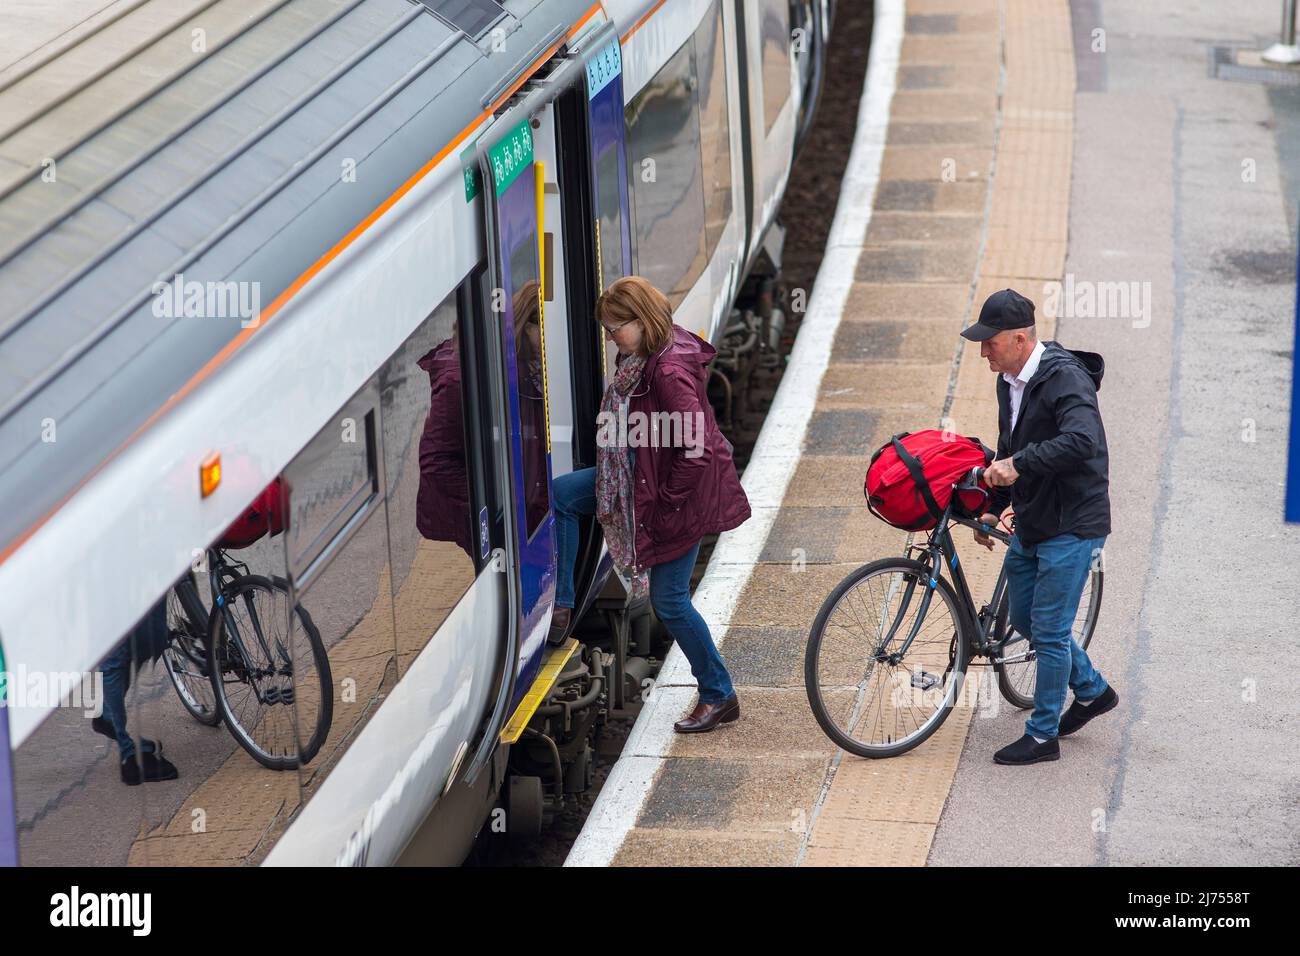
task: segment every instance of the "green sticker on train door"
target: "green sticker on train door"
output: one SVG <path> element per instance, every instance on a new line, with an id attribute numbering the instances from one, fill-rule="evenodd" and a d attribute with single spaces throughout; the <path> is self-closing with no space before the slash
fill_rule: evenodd
<path id="1" fill-rule="evenodd" d="M 496 183 L 496 196 L 500 197 L 519 175 L 521 171 L 530 167 L 533 161 L 533 144 L 528 120 L 524 120 L 499 141 L 489 152 L 489 158 Z"/>
<path id="2" fill-rule="evenodd" d="M 478 167 L 477 152 L 477 143 L 469 145 L 459 156 L 462 166 L 466 203 L 471 202 L 481 192 L 481 172 Z"/>

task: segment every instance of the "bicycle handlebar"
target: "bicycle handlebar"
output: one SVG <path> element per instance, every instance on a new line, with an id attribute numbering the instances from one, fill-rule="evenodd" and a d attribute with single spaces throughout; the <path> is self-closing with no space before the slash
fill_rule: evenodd
<path id="1" fill-rule="evenodd" d="M 959 490 L 976 490 L 984 494 L 985 505 L 993 498 L 990 490 L 979 487 L 979 482 L 983 480 L 986 469 L 981 467 L 973 467 L 968 475 L 966 486 L 958 486 Z M 980 531 L 998 531 L 997 524 L 989 525 L 979 521 Z"/>

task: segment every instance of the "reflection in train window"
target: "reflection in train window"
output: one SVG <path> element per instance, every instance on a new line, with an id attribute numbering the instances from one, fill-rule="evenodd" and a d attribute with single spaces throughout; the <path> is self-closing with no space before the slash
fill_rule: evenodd
<path id="1" fill-rule="evenodd" d="M 726 82 L 725 49 L 720 6 L 715 4 L 713 15 L 705 17 L 694 38 L 699 80 L 700 137 L 704 188 L 706 255 L 712 257 L 732 209 L 732 185 L 729 118 Z"/>
<path id="2" fill-rule="evenodd" d="M 618 174 L 619 153 L 616 143 L 610 143 L 602 152 L 597 162 L 596 176 L 597 182 L 597 198 L 600 229 L 600 274 L 601 290 L 606 289 L 623 274 L 622 226 L 621 203 Z"/>
<path id="3" fill-rule="evenodd" d="M 675 310 L 703 271 L 706 263 L 704 205 L 693 42 L 687 41 L 625 108 L 630 176 L 634 201 L 638 271 L 665 293 Z"/>
<path id="4" fill-rule="evenodd" d="M 789 28 L 788 24 L 789 8 L 788 0 L 762 0 L 761 22 L 762 64 L 762 90 L 764 103 L 765 135 L 770 135 L 774 122 L 791 93 L 791 65 Z"/>
<path id="5" fill-rule="evenodd" d="M 260 862 L 291 820 L 299 800 L 292 696 L 265 692 L 288 685 L 283 675 L 262 679 L 232 649 L 231 635 L 249 625 L 248 603 L 233 596 L 250 589 L 280 596 L 279 607 L 287 609 L 283 537 L 273 533 L 260 494 L 234 527 L 210 547 L 195 549 L 193 565 L 178 570 L 176 581 L 82 679 L 92 689 L 79 705 L 67 695 L 20 745 L 14 757 L 21 862 L 28 864 L 236 865 Z M 259 763 L 222 718 L 216 688 L 252 747 L 283 756 L 290 772 L 278 772 Z M 261 611 L 260 634 L 286 634 L 285 623 L 267 602 L 252 602 Z M 214 587 L 229 599 L 220 640 L 211 641 Z M 250 707 L 260 688 L 264 706 Z"/>
<path id="6" fill-rule="evenodd" d="M 140 690 L 134 676 L 132 641 L 126 634 L 85 674 L 22 674 L 19 661 L 6 660 L 11 673 L 6 690 L 7 708 L 55 705 L 12 754 L 20 863 L 27 865 L 127 865 L 143 818 L 143 787 L 128 783 L 140 776 L 139 725 L 126 719 Z M 118 730 L 129 743 L 129 753 L 116 741 Z M 105 698 L 112 693 L 115 703 L 105 708 Z M 175 790 L 176 782 L 156 784 Z"/>
<path id="7" fill-rule="evenodd" d="M 296 710 L 303 798 L 307 803 L 396 683 L 396 647 L 392 612 L 386 515 L 379 489 L 382 476 L 377 463 L 380 387 L 376 377 L 340 409 L 284 471 L 291 497 L 289 547 L 296 605 L 290 624 L 293 666 L 293 699 Z"/>
<path id="8" fill-rule="evenodd" d="M 544 373 L 537 259 L 537 241 L 535 231 L 529 229 L 511 251 L 509 259 L 510 286 L 513 291 L 512 306 L 520 409 L 524 487 L 527 537 L 531 539 L 549 510 L 549 493 L 547 477 L 547 447 Z"/>
<path id="9" fill-rule="evenodd" d="M 439 305 L 380 370 L 381 412 L 389 531 L 390 573 L 399 673 L 403 675 L 474 580 L 479 542 L 471 488 L 475 485 L 467 454 L 470 408 L 464 388 L 460 323 L 455 292 Z"/>
<path id="10" fill-rule="evenodd" d="M 375 411 L 364 398 L 357 398 L 339 412 L 296 457 L 287 474 L 290 488 L 288 542 L 290 568 L 301 586 L 307 568 L 378 491 Z M 309 476 L 309 484 L 303 485 L 300 476 Z"/>

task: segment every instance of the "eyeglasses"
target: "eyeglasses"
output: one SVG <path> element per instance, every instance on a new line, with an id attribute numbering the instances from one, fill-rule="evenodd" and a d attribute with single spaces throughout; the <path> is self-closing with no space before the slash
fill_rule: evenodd
<path id="1" fill-rule="evenodd" d="M 625 326 L 638 320 L 634 319 L 629 319 L 612 327 L 602 324 L 602 327 L 607 333 L 612 335 L 620 330 Z"/>

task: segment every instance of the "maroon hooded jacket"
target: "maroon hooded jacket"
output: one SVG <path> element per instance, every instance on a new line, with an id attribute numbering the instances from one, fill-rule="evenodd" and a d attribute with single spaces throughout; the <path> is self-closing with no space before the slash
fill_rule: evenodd
<path id="1" fill-rule="evenodd" d="M 649 440 L 634 447 L 635 557 L 638 571 L 683 556 L 705 535 L 734 529 L 750 517 L 751 510 L 733 462 L 731 446 L 721 434 L 706 394 L 707 367 L 717 350 L 697 336 L 674 323 L 672 340 L 664 350 L 650 356 L 629 402 L 628 421 L 634 423 L 633 413 L 639 412 L 643 421 L 654 421 L 654 413 L 680 413 L 681 426 L 662 429 L 658 448 Z M 679 440 L 675 447 L 665 441 L 676 436 Z M 690 418 L 690 431 L 685 431 L 686 418 Z"/>

